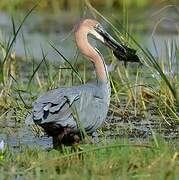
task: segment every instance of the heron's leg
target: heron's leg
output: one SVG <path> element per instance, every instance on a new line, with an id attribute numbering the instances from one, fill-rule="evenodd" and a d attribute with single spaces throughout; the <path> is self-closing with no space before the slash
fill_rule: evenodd
<path id="1" fill-rule="evenodd" d="M 54 136 L 52 138 L 53 148 L 56 149 L 57 149 L 58 145 L 59 145 L 58 141 L 58 137 Z"/>
<path id="2" fill-rule="evenodd" d="M 54 150 L 55 149 L 63 151 L 62 150 L 62 145 L 61 141 L 64 135 L 65 134 L 60 134 L 56 136 L 52 136 L 52 141 Z"/>
<path id="3" fill-rule="evenodd" d="M 72 147 L 72 151 L 79 152 L 79 151 L 83 151 L 83 149 L 80 145 L 80 137 L 76 134 L 74 135 L 73 136 L 73 142 Z"/>
<path id="4" fill-rule="evenodd" d="M 93 143 L 98 144 L 99 142 L 98 134 L 95 130 L 92 134 L 92 137 Z"/>
<path id="5" fill-rule="evenodd" d="M 77 155 L 79 159 L 82 159 L 80 160 L 84 159 L 83 153 L 83 149 L 80 145 L 80 137 L 78 135 L 74 135 L 73 138 L 74 142 L 73 140 L 72 149 L 71 147 L 72 152 L 78 152 L 78 155 Z"/>

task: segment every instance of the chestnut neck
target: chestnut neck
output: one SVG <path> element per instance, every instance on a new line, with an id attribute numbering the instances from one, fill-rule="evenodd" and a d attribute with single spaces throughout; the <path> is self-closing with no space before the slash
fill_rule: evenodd
<path id="1" fill-rule="evenodd" d="M 108 76 L 106 67 L 105 62 L 104 62 L 102 57 L 91 45 L 88 41 L 88 37 L 87 37 L 90 30 L 86 27 L 80 27 L 75 33 L 75 35 L 76 43 L 82 54 L 88 59 L 94 63 L 96 74 L 98 79 L 104 82 L 108 81 Z"/>

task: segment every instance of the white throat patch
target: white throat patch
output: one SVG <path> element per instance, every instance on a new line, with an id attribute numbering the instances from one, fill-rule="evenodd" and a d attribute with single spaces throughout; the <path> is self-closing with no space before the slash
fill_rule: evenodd
<path id="1" fill-rule="evenodd" d="M 94 36 L 103 43 L 104 43 L 104 38 L 98 33 L 93 29 L 88 32 Z"/>

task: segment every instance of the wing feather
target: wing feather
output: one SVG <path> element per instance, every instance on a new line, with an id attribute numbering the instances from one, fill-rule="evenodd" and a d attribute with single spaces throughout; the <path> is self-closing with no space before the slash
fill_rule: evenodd
<path id="1" fill-rule="evenodd" d="M 33 106 L 33 118 L 34 122 L 40 124 L 52 122 L 58 123 L 62 125 L 62 126 L 66 126 L 69 123 L 71 123 L 71 125 L 74 125 L 74 123 L 72 123 L 72 113 L 70 107 L 73 103 L 75 101 L 78 99 L 79 99 L 79 93 L 77 92 L 71 91 L 67 88 L 65 92 L 63 87 L 62 89 L 53 90 L 44 95 L 37 99 Z"/>

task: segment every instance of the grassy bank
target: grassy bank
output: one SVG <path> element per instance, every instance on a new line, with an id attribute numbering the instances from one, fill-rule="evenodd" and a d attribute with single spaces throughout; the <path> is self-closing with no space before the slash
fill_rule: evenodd
<path id="1" fill-rule="evenodd" d="M 57 179 L 55 178 L 65 179 L 128 179 L 132 178 L 137 179 L 177 179 L 178 177 L 179 165 L 178 167 L 179 160 L 179 156 L 176 145 L 169 144 L 160 139 L 157 139 L 158 145 L 151 141 L 147 143 L 130 143 L 126 140 L 123 141 L 113 140 L 108 144 L 104 139 L 97 147 L 94 145 L 83 145 L 83 151 L 78 153 L 70 153 L 69 148 L 65 148 L 64 153 L 61 153 L 55 150 L 47 151 L 37 148 L 21 147 L 19 154 L 14 154 L 11 150 L 7 150 L 4 156 L 4 160 L 0 161 L 0 172 L 1 176 L 0 179 L 12 179 L 16 178 L 29 179 Z"/>

